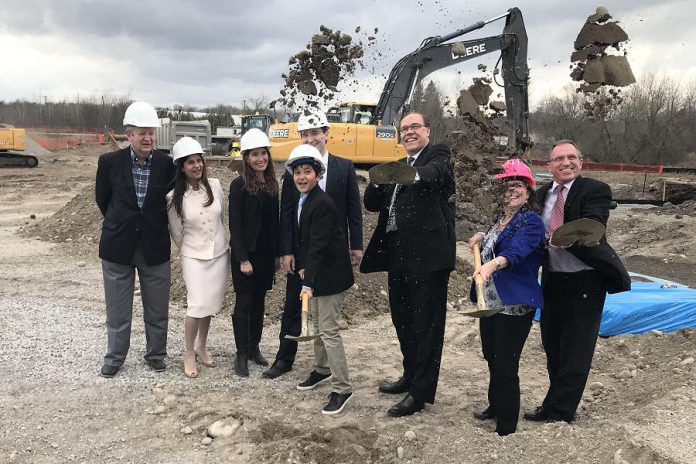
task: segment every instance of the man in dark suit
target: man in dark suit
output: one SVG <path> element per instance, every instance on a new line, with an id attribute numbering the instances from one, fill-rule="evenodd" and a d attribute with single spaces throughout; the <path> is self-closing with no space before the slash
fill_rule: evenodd
<path id="1" fill-rule="evenodd" d="M 541 337 L 546 354 L 550 386 L 542 405 L 533 412 L 525 413 L 524 419 L 534 421 L 573 421 L 587 381 L 598 334 L 606 294 L 630 290 L 630 279 L 621 261 L 603 236 L 598 246 L 591 247 L 576 245 L 567 248 L 547 247 L 542 272 L 542 286 L 544 294 L 544 306 L 541 316 Z M 582 154 L 573 141 L 561 140 L 554 145 L 550 153 L 548 168 L 555 181 L 540 188 L 537 195 L 543 208 L 543 218 L 548 238 L 562 224 L 582 218 L 588 218 L 606 225 L 612 198 L 611 188 L 603 182 L 581 176 Z"/>
<path id="2" fill-rule="evenodd" d="M 455 220 L 454 205 L 449 201 L 455 192 L 451 154 L 448 147 L 442 144 L 430 145 L 429 121 L 422 114 L 410 113 L 403 118 L 400 125 L 401 140 L 409 157 L 400 161 L 413 165 L 417 172 L 414 183 L 410 185 L 379 185 L 370 183 L 365 192 L 364 203 L 367 210 L 380 213 L 377 226 L 367 248 L 360 269 L 362 273 L 388 271 L 389 300 L 391 313 L 403 356 L 403 375 L 395 382 L 384 383 L 379 388 L 380 392 L 391 394 L 409 393 L 388 411 L 389 416 L 407 416 L 423 409 L 425 403 L 433 403 L 437 386 L 444 336 L 448 281 L 450 272 L 455 268 Z"/>
<path id="3" fill-rule="evenodd" d="M 315 147 L 322 155 L 326 171 L 318 186 L 331 197 L 340 215 L 344 229 L 348 232 L 351 261 L 354 266 L 360 262 L 363 248 L 362 213 L 359 190 L 354 167 L 352 161 L 330 154 L 326 147 L 329 137 L 329 126 L 325 113 L 314 111 L 307 114 L 303 113 L 298 120 L 298 127 L 303 143 Z M 286 335 L 298 336 L 301 330 L 301 305 L 297 297 L 301 289 L 301 280 L 296 274 L 295 258 L 293 254 L 295 214 L 300 196 L 291 176 L 287 171 L 284 176 L 281 196 L 280 243 L 280 252 L 283 259 L 283 268 L 287 274 L 285 303 L 281 322 L 280 345 L 273 365 L 261 375 L 265 378 L 275 378 L 291 370 L 297 350 L 297 342 L 285 338 Z"/>
<path id="4" fill-rule="evenodd" d="M 147 344 L 144 361 L 157 373 L 167 369 L 163 359 L 166 355 L 170 277 L 170 241 L 165 197 L 173 184 L 175 169 L 170 157 L 155 150 L 155 128 L 160 126 L 155 109 L 146 102 L 133 102 L 125 112 L 124 123 L 130 147 L 103 155 L 99 157 L 95 188 L 96 202 L 104 218 L 99 248 L 99 256 L 102 260 L 108 335 L 108 348 L 100 374 L 105 377 L 114 377 L 125 360 L 130 344 L 135 272 L 137 268 L 140 286 Z"/>

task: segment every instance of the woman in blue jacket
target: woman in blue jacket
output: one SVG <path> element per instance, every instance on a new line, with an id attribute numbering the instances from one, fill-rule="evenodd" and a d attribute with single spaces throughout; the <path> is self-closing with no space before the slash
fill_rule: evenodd
<path id="1" fill-rule="evenodd" d="M 530 330 L 536 308 L 543 307 L 542 291 L 538 281 L 538 273 L 544 250 L 545 231 L 534 190 L 535 180 L 528 166 L 518 159 L 512 159 L 503 164 L 504 172 L 495 176 L 503 181 L 504 197 L 501 213 L 486 233 L 478 233 L 469 239 L 469 245 L 472 249 L 475 243 L 481 243 L 482 266 L 474 275 L 480 274 L 485 283 L 484 297 L 487 309 L 499 310 L 496 314 L 480 319 L 480 330 L 483 354 L 489 366 L 490 376 L 488 392 L 489 407 L 473 415 L 479 420 L 496 419 L 496 431 L 500 436 L 515 433 L 520 407 L 520 395 L 518 371 L 520 355 Z M 475 291 L 472 285 L 471 298 L 476 301 Z"/>

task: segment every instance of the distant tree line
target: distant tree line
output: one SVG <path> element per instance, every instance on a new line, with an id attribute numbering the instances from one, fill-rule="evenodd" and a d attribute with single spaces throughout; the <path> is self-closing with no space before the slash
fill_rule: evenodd
<path id="1" fill-rule="evenodd" d="M 597 161 L 649 164 L 674 164 L 693 158 L 696 135 L 696 82 L 681 84 L 666 76 L 659 77 L 654 74 L 647 74 L 620 93 L 603 91 L 588 95 L 576 92 L 568 87 L 565 94 L 545 99 L 529 119 L 536 144 L 549 144 L 558 139 L 571 139 L 577 141 L 587 158 Z"/>
<path id="2" fill-rule="evenodd" d="M 92 98 L 82 99 L 78 97 L 75 101 L 43 102 L 35 102 L 20 100 L 10 102 L 0 101 L 0 123 L 10 124 L 19 127 L 67 128 L 89 130 L 101 129 L 105 127 L 114 128 L 121 128 L 125 110 L 132 100 L 127 97 L 103 99 Z"/>
<path id="3" fill-rule="evenodd" d="M 561 96 L 546 97 L 530 116 L 529 125 L 538 154 L 543 153 L 554 140 L 573 139 L 580 145 L 587 159 L 598 161 L 655 164 L 673 164 L 694 159 L 696 132 L 696 80 L 682 84 L 668 77 L 646 74 L 636 83 L 619 92 L 615 90 L 587 94 L 577 93 L 570 85 Z M 106 127 L 118 131 L 122 130 L 122 119 L 126 108 L 133 100 L 129 97 L 78 98 L 73 101 L 64 100 L 59 102 L 0 101 L 0 122 L 22 127 L 49 127 L 100 130 Z M 241 106 L 220 104 L 215 106 L 200 108 L 178 105 L 170 109 L 158 108 L 158 115 L 178 120 L 208 119 L 214 132 L 218 126 L 233 126 L 233 115 L 252 114 L 270 114 L 280 119 L 284 113 L 274 113 L 265 97 L 248 97 Z M 461 118 L 449 111 L 444 92 L 431 80 L 427 85 L 419 83 L 414 90 L 409 110 L 422 112 L 430 118 L 432 140 L 444 140 L 448 134 L 462 125 Z"/>
<path id="4" fill-rule="evenodd" d="M 57 102 L 46 101 L 42 102 L 19 100 L 9 102 L 0 100 L 0 123 L 10 124 L 17 127 L 46 128 L 61 128 L 85 130 L 102 130 L 106 128 L 119 132 L 123 130 L 122 120 L 126 109 L 134 99 L 127 97 L 78 98 L 73 101 L 65 100 Z M 208 119 L 214 132 L 220 126 L 233 126 L 233 115 L 256 114 L 269 114 L 268 101 L 266 97 L 250 97 L 244 100 L 242 106 L 228 105 L 220 105 L 199 108 L 191 106 L 176 105 L 172 108 L 157 108 L 158 117 L 184 121 Z M 206 113 L 205 117 L 199 114 Z"/>

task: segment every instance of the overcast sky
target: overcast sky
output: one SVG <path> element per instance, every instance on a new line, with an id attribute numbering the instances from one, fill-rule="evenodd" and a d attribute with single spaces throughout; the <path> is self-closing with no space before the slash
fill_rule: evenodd
<path id="1" fill-rule="evenodd" d="M 124 96 L 148 101 L 158 106 L 236 104 L 252 97 L 277 98 L 282 82 L 280 74 L 288 70 L 288 57 L 301 50 L 322 24 L 365 39 L 364 32 L 379 28 L 375 46 L 366 54 L 368 69 L 357 74 L 362 86 L 345 90 L 342 98 L 377 101 L 386 75 L 398 59 L 418 47 L 423 38 L 445 34 L 499 14 L 516 5 L 522 10 L 529 39 L 528 50 L 531 73 L 530 99 L 533 105 L 546 95 L 558 93 L 569 83 L 569 58 L 574 40 L 587 17 L 601 4 L 563 0 L 519 0 L 513 3 L 497 1 L 419 0 L 382 1 L 378 0 L 215 1 L 51 0 L 0 0 L 0 55 L 3 65 L 0 74 L 0 100 L 25 99 L 35 101 L 46 98 L 50 101 L 79 97 Z M 611 0 L 603 3 L 631 38 L 628 56 L 636 77 L 648 72 L 664 73 L 677 79 L 696 81 L 696 41 L 693 37 L 696 3 L 692 0 Z M 434 77 L 448 93 L 469 85 L 477 62 L 493 65 L 498 55 L 440 72 Z M 473 38 L 500 34 L 505 22 L 499 21 L 464 37 Z M 352 33 L 360 25 L 362 34 Z"/>

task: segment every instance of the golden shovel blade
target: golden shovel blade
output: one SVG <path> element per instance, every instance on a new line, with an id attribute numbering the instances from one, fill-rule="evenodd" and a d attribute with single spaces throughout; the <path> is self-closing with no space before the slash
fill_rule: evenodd
<path id="1" fill-rule="evenodd" d="M 405 163 L 393 161 L 375 166 L 368 171 L 369 181 L 376 184 L 394 184 L 409 185 L 414 183 L 417 171 L 416 168 Z"/>
<path id="2" fill-rule="evenodd" d="M 308 335 L 304 335 L 296 336 L 286 335 L 285 338 L 299 342 L 309 341 L 321 336 L 324 333 L 319 333 L 321 334 Z"/>
<path id="3" fill-rule="evenodd" d="M 501 308 L 495 309 L 489 309 L 479 310 L 479 309 L 467 312 L 462 312 L 463 315 L 476 318 L 490 317 L 500 312 L 505 308 Z"/>
<path id="4" fill-rule="evenodd" d="M 553 234 L 550 241 L 551 245 L 562 248 L 567 248 L 576 243 L 582 246 L 586 246 L 590 247 L 598 245 L 600 240 L 606 231 L 606 227 L 602 224 L 596 221 L 587 218 L 583 218 L 561 225 Z"/>

